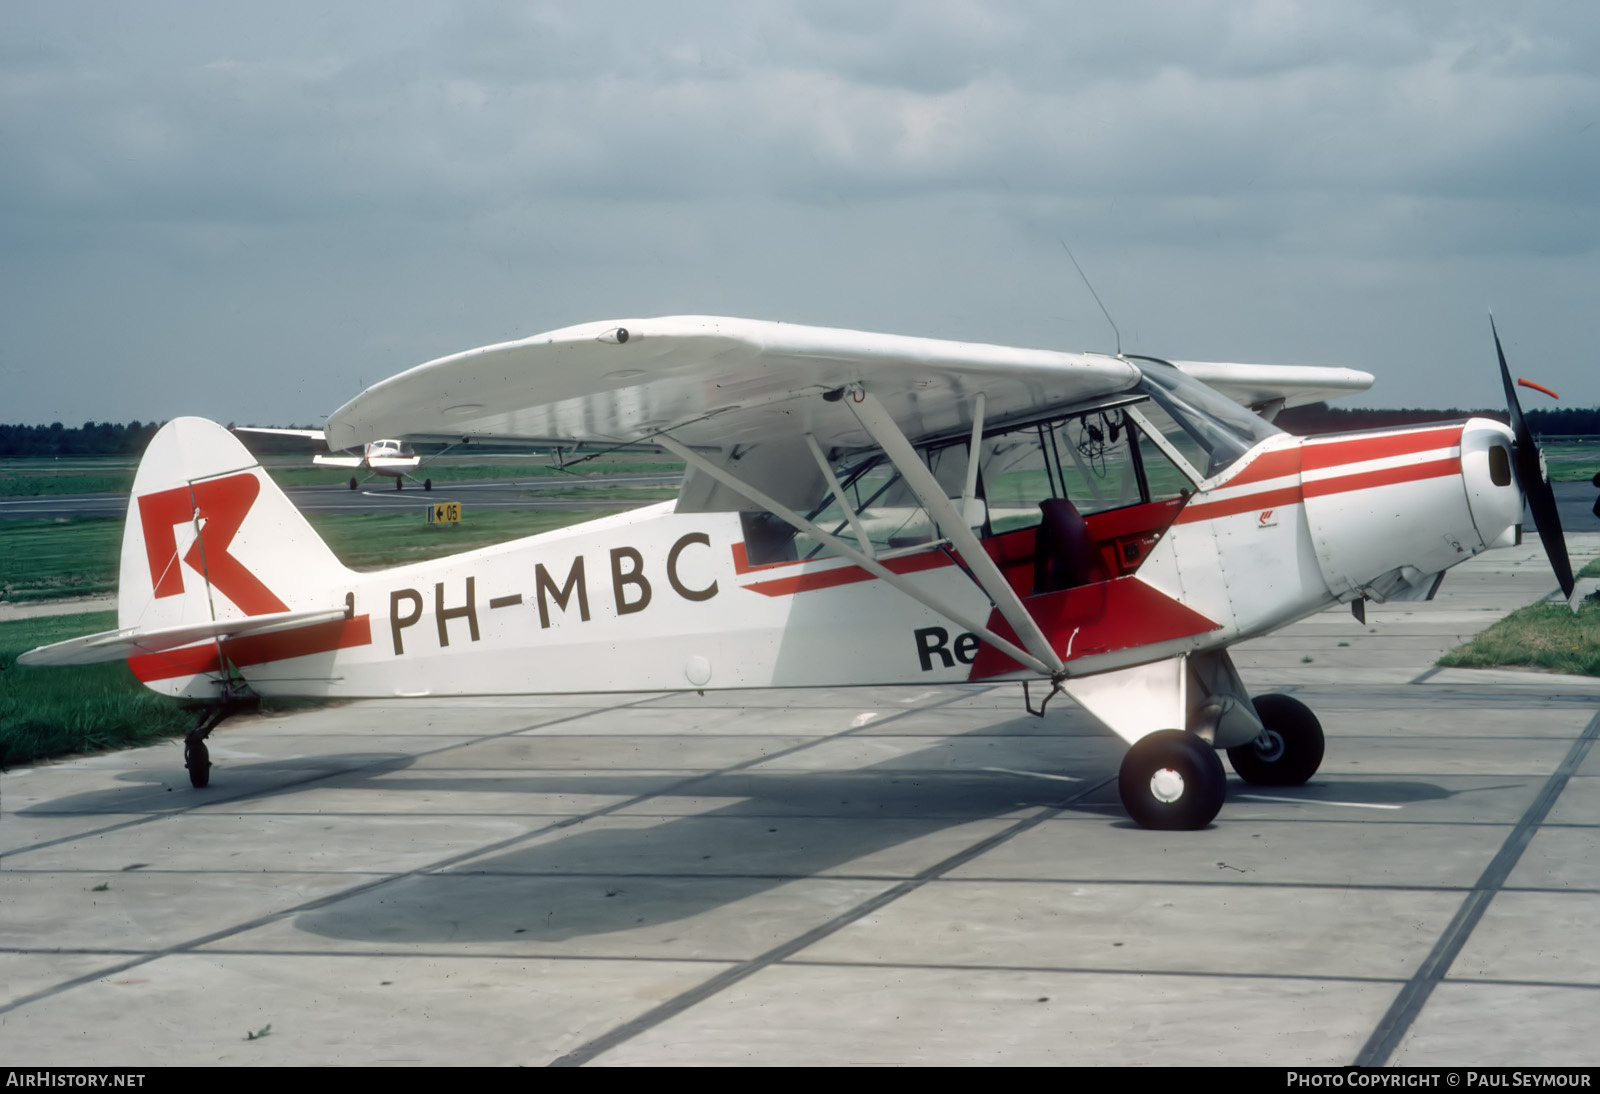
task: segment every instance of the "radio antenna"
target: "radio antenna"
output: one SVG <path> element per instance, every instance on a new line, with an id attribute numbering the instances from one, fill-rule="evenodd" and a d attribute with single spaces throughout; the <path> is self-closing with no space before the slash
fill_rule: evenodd
<path id="1" fill-rule="evenodd" d="M 1122 354 L 1120 339 L 1120 331 L 1089 280 L 1064 240 L 1058 239 L 1088 289 L 1113 329 L 1116 341 L 1116 356 L 1120 358 Z"/>

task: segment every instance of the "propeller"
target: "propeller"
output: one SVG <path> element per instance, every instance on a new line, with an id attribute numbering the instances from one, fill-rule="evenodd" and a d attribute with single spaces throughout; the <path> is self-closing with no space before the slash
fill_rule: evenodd
<path id="1" fill-rule="evenodd" d="M 1548 480 L 1544 458 L 1525 422 L 1494 321 L 1491 314 L 1491 329 L 1494 337 L 1512 430 L 1515 436 L 1514 468 L 1518 484 L 1526 500 L 1550 563 L 1564 595 L 1570 599 L 1575 583 L 1553 490 Z"/>

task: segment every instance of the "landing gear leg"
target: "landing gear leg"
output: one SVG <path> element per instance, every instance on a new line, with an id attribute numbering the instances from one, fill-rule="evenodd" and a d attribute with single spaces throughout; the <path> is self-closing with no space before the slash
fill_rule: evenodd
<path id="1" fill-rule="evenodd" d="M 206 740 L 214 729 L 226 718 L 245 709 L 252 709 L 259 706 L 259 698 L 253 695 L 240 695 L 228 693 L 216 704 L 206 708 L 197 727 L 184 738 L 184 759 L 192 786 L 197 789 L 205 789 L 209 784 L 211 764 Z"/>
<path id="2" fill-rule="evenodd" d="M 1182 730 L 1160 730 L 1141 739 L 1132 746 L 1125 757 L 1119 773 L 1119 794 L 1131 818 L 1142 827 L 1161 830 L 1195 830 L 1208 826 L 1220 810 L 1226 794 L 1226 775 L 1219 756 L 1203 739 Z"/>

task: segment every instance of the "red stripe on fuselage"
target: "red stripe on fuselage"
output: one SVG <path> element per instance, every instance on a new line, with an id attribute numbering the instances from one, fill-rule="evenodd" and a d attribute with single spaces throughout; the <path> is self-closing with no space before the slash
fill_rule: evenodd
<path id="1" fill-rule="evenodd" d="M 1302 467 L 1304 471 L 1322 470 L 1340 466 L 1405 455 L 1459 445 L 1464 425 L 1456 424 L 1451 426 L 1375 436 L 1357 436 L 1328 440 L 1308 440 L 1302 443 Z"/>
<path id="2" fill-rule="evenodd" d="M 371 644 L 370 616 L 355 617 L 265 634 L 226 639 L 222 643 L 222 655 L 236 666 L 254 665 Z M 128 658 L 128 663 L 136 678 L 145 682 L 218 672 L 221 666 L 216 642 Z"/>
<path id="3" fill-rule="evenodd" d="M 1221 485 L 1225 487 L 1234 487 L 1297 474 L 1301 471 L 1301 450 L 1299 445 L 1284 449 L 1277 449 L 1262 453 L 1240 472 Z"/>
<path id="4" fill-rule="evenodd" d="M 771 597 L 791 595 L 796 593 L 856 583 L 876 579 L 877 575 L 857 565 L 848 565 L 835 568 L 745 584 L 743 588 Z M 880 563 L 887 569 L 896 574 L 907 574 L 955 565 L 950 557 L 941 551 L 929 551 L 924 553 L 885 560 Z"/>
<path id="5" fill-rule="evenodd" d="M 1317 497 L 1456 474 L 1460 469 L 1460 458 L 1453 456 L 1424 463 L 1405 465 L 1324 479 L 1310 480 L 1301 484 L 1305 497 Z"/>
<path id="6" fill-rule="evenodd" d="M 1286 452 L 1268 452 L 1257 458 L 1244 472 L 1222 484 L 1221 489 L 1313 470 L 1342 470 L 1364 462 L 1458 446 L 1463 427 L 1456 425 L 1410 432 L 1303 442 L 1297 468 Z M 1459 457 L 1451 457 L 1378 470 L 1340 474 L 1302 482 L 1295 486 L 1268 489 L 1225 500 L 1211 501 L 1202 495 L 1193 499 L 1178 516 L 1176 523 L 1187 523 L 1296 504 L 1304 499 L 1434 478 L 1460 471 Z"/>
<path id="7" fill-rule="evenodd" d="M 1216 501 L 1207 501 L 1202 497 L 1196 499 L 1181 512 L 1175 523 L 1190 523 L 1255 511 L 1276 508 L 1299 503 L 1302 499 L 1300 486 L 1292 486 L 1258 492 L 1235 498 Z"/>

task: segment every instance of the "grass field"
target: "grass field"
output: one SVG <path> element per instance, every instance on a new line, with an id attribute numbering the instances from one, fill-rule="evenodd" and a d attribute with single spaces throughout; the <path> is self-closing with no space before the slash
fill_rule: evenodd
<path id="1" fill-rule="evenodd" d="M 1502 667 L 1531 668 L 1566 674 L 1600 676 L 1600 602 L 1586 601 L 1575 615 L 1564 603 L 1536 603 L 1512 613 L 1464 645 L 1440 658 L 1438 664 L 1445 667 L 1483 668 Z M 1579 577 L 1600 577 L 1600 560 L 1594 560 L 1579 572 Z"/>
<path id="2" fill-rule="evenodd" d="M 16 655 L 33 647 L 116 626 L 115 612 L 104 612 L 0 622 L 0 768 L 51 756 L 128 746 L 190 730 L 195 717 L 172 700 L 149 691 L 136 681 L 124 661 L 65 668 L 28 668 L 15 665 Z"/>
<path id="3" fill-rule="evenodd" d="M 1586 438 L 1581 440 L 1551 441 L 1542 445 L 1551 481 L 1590 481 L 1600 470 L 1600 438 Z"/>
<path id="4" fill-rule="evenodd" d="M 395 514 L 341 514 L 307 515 L 312 525 L 344 564 L 356 570 L 371 570 L 440 557 L 572 525 L 607 515 L 605 511 L 585 510 L 563 511 L 468 511 L 459 524 L 429 525 L 423 522 L 421 513 Z"/>
<path id="5" fill-rule="evenodd" d="M 119 518 L 89 518 L 64 521 L 34 520 L 0 521 L 0 601 L 25 601 L 115 592 L 123 520 Z"/>

